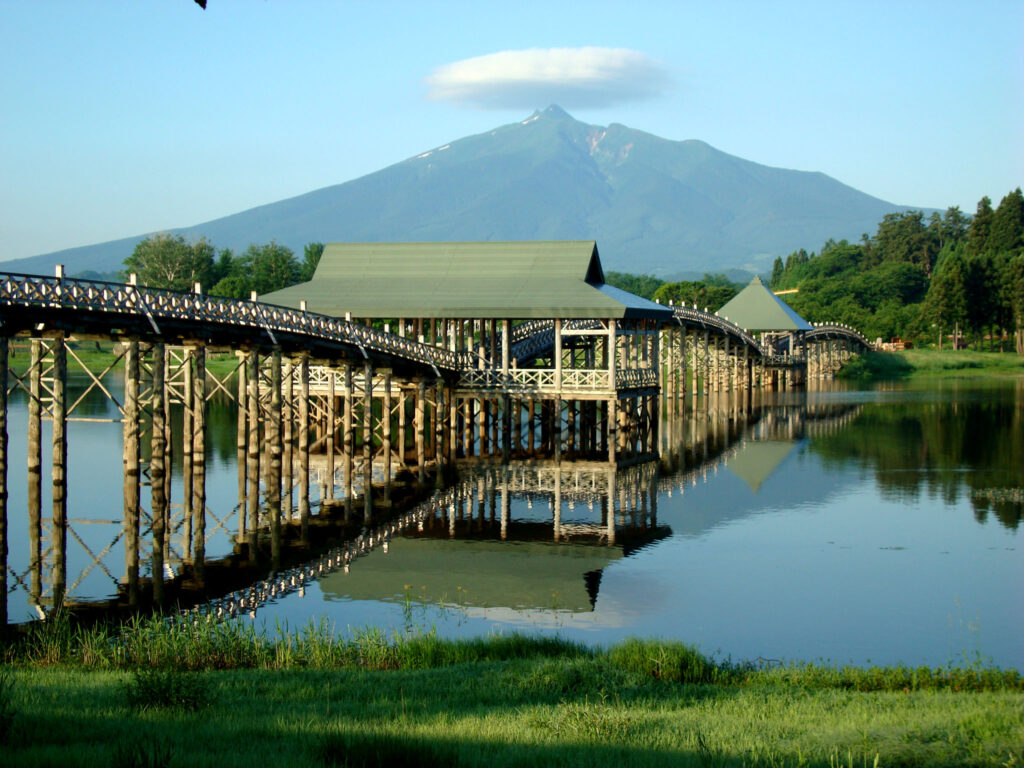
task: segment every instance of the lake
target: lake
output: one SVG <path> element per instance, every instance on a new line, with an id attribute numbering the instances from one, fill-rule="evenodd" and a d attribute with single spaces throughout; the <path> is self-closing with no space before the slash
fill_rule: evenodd
<path id="1" fill-rule="evenodd" d="M 448 638 L 511 632 L 547 633 L 602 645 L 633 636 L 679 639 L 724 659 L 824 660 L 841 664 L 969 664 L 978 660 L 1024 670 L 1024 553 L 1018 545 L 1024 504 L 1024 380 L 965 380 L 879 384 L 866 390 L 834 386 L 821 390 L 702 400 L 694 411 L 662 421 L 660 461 L 616 470 L 594 462 L 461 463 L 454 483 L 399 519 L 401 530 L 386 530 L 345 566 L 336 555 L 360 526 L 352 521 L 321 537 L 316 553 L 287 547 L 289 561 L 281 566 L 293 586 L 262 597 L 238 619 L 270 628 L 325 622 L 340 634 L 371 626 L 391 632 L 435 632 Z M 120 424 L 78 421 L 69 425 L 68 594 L 74 603 L 101 602 L 117 595 L 125 574 L 122 528 Z M 26 403 L 17 391 L 10 401 L 9 503 L 11 541 L 8 607 L 12 621 L 32 621 L 47 604 L 47 560 L 34 579 L 29 558 L 25 471 Z M 227 560 L 238 556 L 238 486 L 234 414 L 229 404 L 213 402 L 209 414 L 207 558 Z M 98 392 L 89 394 L 77 415 L 112 419 L 117 412 Z M 44 424 L 44 516 L 48 509 L 48 424 Z M 169 558 L 173 570 L 187 552 L 180 529 Z"/>

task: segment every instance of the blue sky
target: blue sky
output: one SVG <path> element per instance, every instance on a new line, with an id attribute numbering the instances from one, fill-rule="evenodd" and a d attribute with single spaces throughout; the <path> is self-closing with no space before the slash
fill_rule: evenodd
<path id="1" fill-rule="evenodd" d="M 197 223 L 358 177 L 455 139 L 525 118 L 554 94 L 577 119 L 599 125 L 617 122 L 673 140 L 701 139 L 724 151 L 764 164 L 826 173 L 853 187 L 894 203 L 941 208 L 956 204 L 970 214 L 983 194 L 998 199 L 1024 182 L 1024 4 L 1021 0 L 845 2 L 575 2 L 319 2 L 312 0 L 209 0 L 206 12 L 189 0 L 0 1 L 0 175 L 0 261 Z M 580 68 L 585 79 L 559 83 Z"/>

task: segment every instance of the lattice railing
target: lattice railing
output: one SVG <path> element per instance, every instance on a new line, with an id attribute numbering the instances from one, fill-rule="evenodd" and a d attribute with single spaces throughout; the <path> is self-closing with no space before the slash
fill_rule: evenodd
<path id="1" fill-rule="evenodd" d="M 867 348 L 872 348 L 873 345 L 857 330 L 841 324 L 825 323 L 816 325 L 812 330 L 805 333 L 803 338 L 807 341 L 815 341 L 821 338 L 843 338 L 857 342 Z"/>
<path id="2" fill-rule="evenodd" d="M 458 386 L 473 389 L 491 389 L 514 392 L 518 390 L 547 392 L 578 391 L 606 392 L 611 390 L 608 370 L 566 369 L 561 372 L 561 383 L 559 383 L 557 373 L 554 369 L 514 369 L 507 372 L 496 370 L 484 370 L 462 371 Z"/>
<path id="3" fill-rule="evenodd" d="M 659 385 L 659 381 L 658 372 L 654 369 L 632 369 L 616 370 L 616 389 L 633 389 L 640 388 L 655 387 Z"/>

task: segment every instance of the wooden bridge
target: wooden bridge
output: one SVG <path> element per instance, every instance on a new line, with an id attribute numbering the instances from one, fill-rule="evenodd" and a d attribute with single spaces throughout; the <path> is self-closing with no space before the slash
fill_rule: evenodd
<path id="1" fill-rule="evenodd" d="M 217 393 L 237 405 L 237 448 L 247 500 L 248 531 L 254 545 L 262 508 L 272 528 L 280 525 L 285 488 L 298 490 L 298 517 L 309 516 L 311 455 L 322 456 L 322 503 L 354 505 L 357 476 L 361 474 L 365 520 L 371 519 L 373 465 L 387 478 L 398 468 L 410 469 L 421 484 L 463 459 L 533 457 L 634 464 L 656 456 L 661 407 L 682 408 L 688 395 L 695 406 L 709 393 L 795 385 L 812 373 L 827 377 L 864 337 L 840 326 L 817 327 L 783 352 L 712 312 L 655 305 L 608 287 L 604 292 L 625 307 L 618 317 L 425 317 L 355 320 L 269 303 L 237 300 L 147 288 L 135 284 L 68 279 L 59 266 L 54 277 L 0 274 L 0 382 L 11 382 L 0 390 L 0 551 L 7 552 L 7 396 L 17 387 L 28 395 L 28 513 L 33 562 L 42 559 L 42 420 L 53 422 L 50 488 L 54 605 L 64 600 L 67 525 L 67 427 L 83 398 L 67 401 L 67 369 L 78 362 L 74 344 L 84 341 L 116 342 L 114 362 L 101 374 L 89 373 L 89 390 L 100 389 L 118 408 L 123 436 L 123 497 L 126 550 L 136 555 L 127 565 L 128 595 L 138 601 L 140 518 L 147 516 L 152 529 L 152 599 L 160 602 L 172 492 L 181 494 L 195 579 L 204 579 L 207 514 L 205 482 L 207 402 Z M 20 377 L 7 372 L 10 340 L 27 339 L 30 361 Z M 235 357 L 232 372 L 222 377 L 207 372 L 207 356 L 223 352 Z M 170 461 L 176 451 L 184 458 L 184 479 L 180 489 L 172 489 Z M 123 392 L 113 392 L 106 375 L 118 364 L 124 364 Z M 179 441 L 171 430 L 171 409 L 181 409 L 183 426 Z M 143 510 L 142 488 L 148 488 L 148 511 Z M 7 593 L 5 561 L 0 589 Z M 594 272 L 595 249 L 586 275 Z"/>

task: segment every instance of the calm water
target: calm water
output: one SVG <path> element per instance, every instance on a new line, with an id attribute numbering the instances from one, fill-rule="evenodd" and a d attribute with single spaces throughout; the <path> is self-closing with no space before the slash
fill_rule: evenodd
<path id="1" fill-rule="evenodd" d="M 612 472 L 593 463 L 550 466 L 462 466 L 459 482 L 431 511 L 345 569 L 329 567 L 315 582 L 263 604 L 248 621 L 296 627 L 325 620 L 342 633 L 370 625 L 401 632 L 434 630 L 445 636 L 537 631 L 602 644 L 637 635 L 678 639 L 732 659 L 826 659 L 840 664 L 972 662 L 978 654 L 1000 665 L 1024 669 L 1024 553 L 1019 544 L 1024 489 L 1024 381 L 979 384 L 945 380 L 929 387 L 889 385 L 869 390 L 786 394 L 760 402 L 722 401 L 663 424 L 661 462 Z M 69 426 L 69 594 L 79 601 L 115 595 L 125 570 L 121 536 L 120 424 L 75 423 Z M 223 404 L 210 411 L 208 558 L 229 556 L 237 545 L 237 491 L 233 411 Z M 10 525 L 13 542 L 25 541 L 25 402 L 15 394 L 10 408 Z M 27 548 L 11 547 L 8 607 L 14 621 L 35 617 Z M 100 397 L 86 401 L 90 416 L 114 415 Z M 44 569 L 39 602 L 46 604 L 47 577 Z M 185 553 L 180 534 L 173 552 Z"/>

